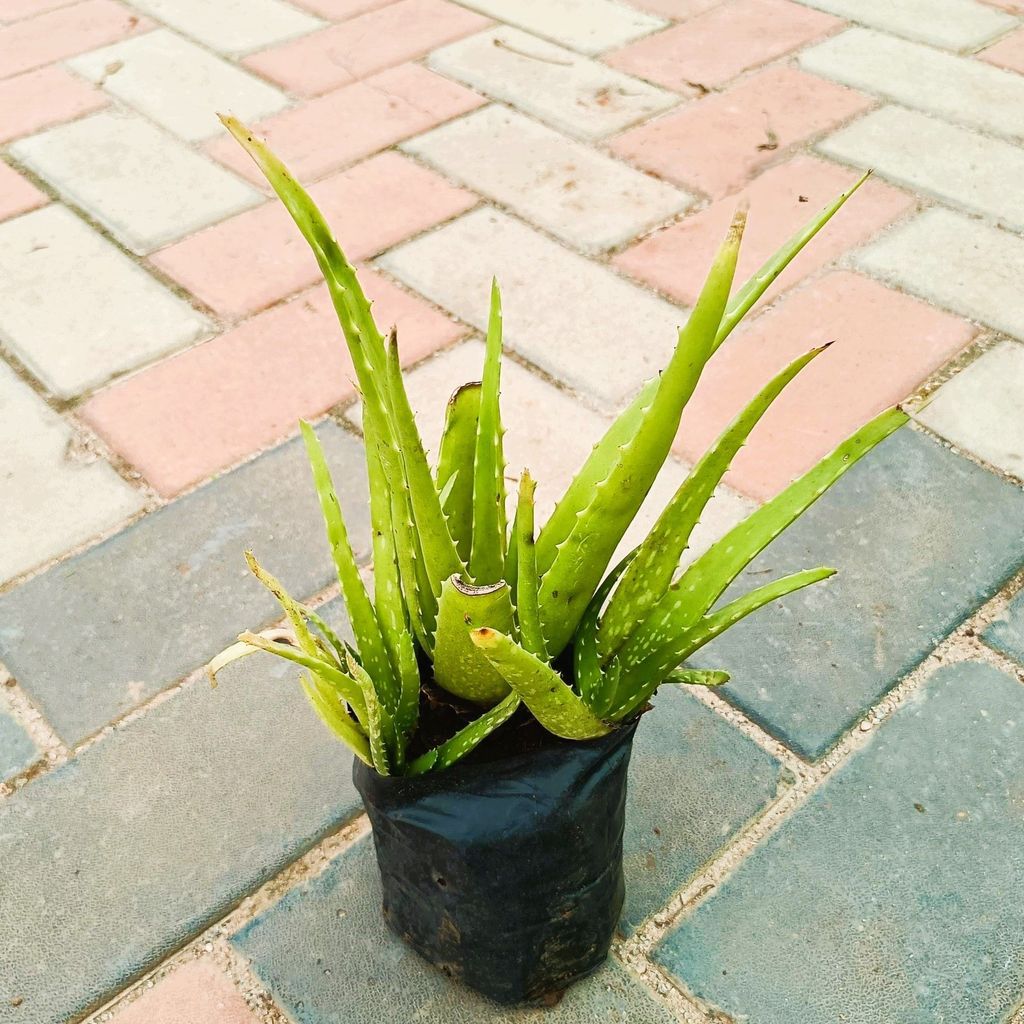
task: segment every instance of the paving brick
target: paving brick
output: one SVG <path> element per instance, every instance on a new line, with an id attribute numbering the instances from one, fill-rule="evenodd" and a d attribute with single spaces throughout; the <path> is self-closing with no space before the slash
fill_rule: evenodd
<path id="1" fill-rule="evenodd" d="M 117 1024 L 226 1024 L 256 1024 L 257 1020 L 240 992 L 220 969 L 207 960 L 195 960 L 178 968 L 157 982 L 153 989 L 144 991 L 142 996 L 114 1015 L 113 1020 Z"/>
<path id="2" fill-rule="evenodd" d="M 489 20 L 445 0 L 400 0 L 394 3 L 289 43 L 249 56 L 245 64 L 293 92 L 306 96 L 317 95 L 350 83 L 391 66 L 421 57 L 434 48 L 487 27 Z"/>
<path id="3" fill-rule="evenodd" d="M 246 122 L 275 113 L 288 106 L 288 98 L 273 86 L 261 81 L 169 30 L 161 29 L 134 39 L 82 55 L 69 63 L 71 67 L 90 80 L 103 83 L 105 89 L 180 137 L 192 141 L 204 139 L 222 130 L 215 111 L 229 111 Z"/>
<path id="4" fill-rule="evenodd" d="M 345 853 L 322 875 L 291 891 L 282 901 L 235 936 L 234 943 L 290 1019 L 299 1024 L 378 1024 L 384 1007 L 394 1021 L 435 1020 L 453 1024 L 515 1024 L 536 1019 L 540 1011 L 497 1006 L 455 984 L 408 949 L 386 927 L 381 913 L 379 879 L 371 842 L 368 836 Z M 571 988 L 557 1006 L 543 1011 L 545 1024 L 580 1024 L 601 1021 L 629 1021 L 633 1024 L 670 1024 L 675 1018 L 616 963 L 611 962 L 595 976 Z"/>
<path id="5" fill-rule="evenodd" d="M 802 154 L 759 175 L 740 195 L 727 197 L 669 227 L 659 230 L 614 258 L 613 265 L 687 305 L 695 303 L 712 260 L 728 229 L 739 200 L 749 201 L 750 211 L 737 270 L 737 281 L 745 281 L 777 248 L 857 178 L 857 173 Z M 913 199 L 876 180 L 866 182 L 857 195 L 799 255 L 766 294 L 767 302 L 878 232 L 885 224 L 913 208 Z"/>
<path id="6" fill-rule="evenodd" d="M 1024 539 L 1016 525 L 1024 511 L 1024 494 L 1016 487 L 905 427 L 857 465 L 741 574 L 732 594 L 790 572 L 819 565 L 838 566 L 838 576 L 758 612 L 703 649 L 693 662 L 729 671 L 733 679 L 720 692 L 804 757 L 817 760 L 876 701 L 931 651 L 937 643 L 996 591 L 1024 563 Z"/>
<path id="7" fill-rule="evenodd" d="M 15 21 L 61 7 L 67 7 L 76 0 L 0 0 L 0 21 L 5 22 Z"/>
<path id="8" fill-rule="evenodd" d="M 305 9 L 325 19 L 333 21 L 341 21 L 384 6 L 394 0 L 299 0 L 296 5 Z"/>
<path id="9" fill-rule="evenodd" d="M 1024 592 L 1018 592 L 1003 612 L 994 617 L 991 623 L 981 636 L 984 642 L 993 648 L 1024 664 Z"/>
<path id="10" fill-rule="evenodd" d="M 631 5 L 640 9 L 675 20 L 681 21 L 700 14 L 718 5 L 724 0 L 631 0 Z"/>
<path id="11" fill-rule="evenodd" d="M 581 250 L 595 254 L 619 244 L 686 209 L 692 202 L 692 197 L 503 106 L 492 105 L 406 142 L 402 148 L 425 160 L 446 175 L 491 198 Z"/>
<path id="12" fill-rule="evenodd" d="M 464 5 L 496 19 L 544 37 L 584 54 L 594 54 L 625 43 L 663 27 L 664 20 L 611 0 L 463 0 Z"/>
<path id="13" fill-rule="evenodd" d="M 105 462 L 81 460 L 74 455 L 72 434 L 65 422 L 51 410 L 4 365 L 0 364 L 0 444 L 6 456 L 0 478 L 4 484 L 4 513 L 0 527 L 0 584 L 116 525 L 140 509 L 141 499 Z"/>
<path id="14" fill-rule="evenodd" d="M 674 106 L 680 97 L 608 67 L 602 63 L 508 26 L 501 26 L 432 52 L 429 66 L 540 119 L 563 132 L 585 140 L 596 140 Z"/>
<path id="15" fill-rule="evenodd" d="M 483 104 L 480 96 L 418 65 L 406 64 L 324 95 L 255 126 L 298 179 L 306 183 Z M 257 169 L 233 139 L 225 137 L 210 143 L 207 150 L 223 163 L 262 186 L 262 180 Z"/>
<path id="16" fill-rule="evenodd" d="M 948 210 L 931 209 L 856 254 L 855 261 L 863 269 L 891 281 L 921 297 L 1024 339 L 1024 296 L 1021 291 L 1019 266 L 1024 265 L 1024 240 Z"/>
<path id="17" fill-rule="evenodd" d="M 801 52 L 800 64 L 805 69 L 895 101 L 904 105 L 1014 139 L 1024 138 L 1024 77 L 980 64 L 977 60 L 957 56 L 868 29 L 854 28 Z"/>
<path id="18" fill-rule="evenodd" d="M 895 107 L 886 107 L 872 113 L 819 143 L 819 149 L 826 154 L 862 167 L 872 167 L 881 175 L 895 182 L 933 195 L 940 199 L 1001 221 L 1012 227 L 1024 228 L 1024 204 L 1015 186 L 1024 177 L 1024 150 L 1011 144 L 958 127 L 920 113 Z"/>
<path id="19" fill-rule="evenodd" d="M 53 393 L 67 399 L 102 382 L 107 378 L 195 340 L 209 328 L 206 320 L 162 287 L 65 208 L 56 204 L 0 225 L 0 297 L 0 338 Z"/>
<path id="20" fill-rule="evenodd" d="M 103 107 L 107 101 L 102 93 L 58 66 L 51 66 L 21 74 L 11 78 L 0 80 L 0 142 L 36 132 L 53 124 L 72 119 Z"/>
<path id="21" fill-rule="evenodd" d="M 359 801 L 349 780 L 351 753 L 325 729 L 306 703 L 291 666 L 259 655 L 225 671 L 216 690 L 202 679 L 102 740 L 62 767 L 35 781 L 0 807 L 0 847 L 5 867 L 2 883 L 5 933 L 18 938 L 0 951 L 3 984 L 0 1019 L 5 1024 L 46 1024 L 79 1019 L 235 906 L 246 895 L 332 831 L 355 811 Z M 158 618 L 146 640 L 158 647 L 166 637 Z M 212 1024 L 219 1019 L 205 1013 L 187 1020 Z M 206 1001 L 216 1002 L 216 990 L 206 989 Z"/>
<path id="22" fill-rule="evenodd" d="M 54 186 L 67 199 L 83 208 L 135 252 L 145 253 L 260 201 L 257 192 L 135 114 L 104 111 L 15 143 L 10 149 L 19 160 Z"/>
<path id="23" fill-rule="evenodd" d="M 150 27 L 150 23 L 146 22 L 128 8 L 111 0 L 86 0 L 66 7 L 48 11 L 0 29 L 0 51 L 3 61 L 0 77 L 12 76 L 111 42 Z"/>
<path id="24" fill-rule="evenodd" d="M 248 573 L 242 555 L 249 546 L 297 597 L 317 593 L 334 578 L 321 520 L 301 440 L 280 447 L 145 518 L 114 537 L 0 597 L 0 657 L 64 740 L 75 744 L 113 719 L 206 662 L 245 628 L 258 628 L 281 617 L 275 601 Z M 366 553 L 365 487 L 360 445 L 333 424 L 319 428 L 359 552 Z"/>
<path id="25" fill-rule="evenodd" d="M 749 821 L 759 815 L 785 785 L 779 763 L 727 722 L 677 687 L 663 687 L 654 700 L 654 709 L 643 718 L 638 730 L 630 770 L 624 855 L 627 889 L 620 930 L 628 936 L 684 886 Z"/>
<path id="26" fill-rule="evenodd" d="M 1019 850 L 1024 839 L 1019 780 L 1024 767 L 1024 687 L 991 666 L 970 662 L 943 668 L 925 689 L 880 730 L 870 745 L 841 769 L 656 950 L 656 958 L 698 994 L 737 1019 L 815 1024 L 844 1018 L 866 1024 L 929 1024 L 939 1020 L 994 1024 L 1009 1020 L 1024 985 L 1024 966 L 1019 955 L 1024 928 L 1012 900 L 1005 899 L 1019 879 Z"/>
<path id="27" fill-rule="evenodd" d="M 38 759 L 39 752 L 28 734 L 6 707 L 2 697 L 0 697 L 0 782 L 12 777 L 25 769 Z"/>
<path id="28" fill-rule="evenodd" d="M 777 160 L 780 151 L 828 129 L 867 108 L 869 101 L 861 94 L 788 67 L 773 67 L 747 78 L 723 93 L 712 95 L 622 135 L 611 143 L 612 150 L 658 176 L 686 185 L 693 185 L 716 199 L 740 188 L 765 164 Z"/>
<path id="29" fill-rule="evenodd" d="M 679 92 L 692 94 L 721 85 L 745 71 L 767 63 L 841 26 L 839 20 L 787 0 L 732 0 L 665 31 L 645 38 L 605 57 L 612 66 Z"/>
<path id="30" fill-rule="evenodd" d="M 1024 73 L 1024 28 L 1011 33 L 992 46 L 976 55 L 981 59 L 1002 68 L 1017 72 Z"/>
<path id="31" fill-rule="evenodd" d="M 1024 478 L 1024 423 L 1019 414 L 1024 398 L 1024 347 L 1014 342 L 1003 342 L 985 354 L 941 387 L 931 403 L 916 416 L 919 421 L 957 446 L 978 456 L 996 468 L 1020 478 Z"/>
<path id="32" fill-rule="evenodd" d="M 735 459 L 725 480 L 743 493 L 762 501 L 773 497 L 870 418 L 911 394 L 923 381 L 969 343 L 976 330 L 968 323 L 859 275 L 838 271 L 791 295 L 733 336 L 711 362 L 683 416 L 676 448 L 691 461 L 697 460 L 770 377 L 811 347 L 833 341 L 833 347 L 802 372 L 771 407 Z"/>
<path id="33" fill-rule="evenodd" d="M 663 369 L 674 346 L 677 328 L 685 316 L 680 310 L 616 276 L 608 269 L 584 259 L 497 210 L 482 207 L 433 232 L 385 254 L 379 263 L 423 295 L 480 329 L 486 326 L 490 277 L 496 276 L 503 290 L 505 337 L 508 346 L 565 383 L 609 405 L 620 403 L 645 380 Z"/>
<path id="34" fill-rule="evenodd" d="M 509 486 L 510 518 L 514 511 L 514 483 L 523 467 L 528 467 L 537 483 L 537 522 L 544 521 L 610 423 L 572 397 L 509 359 L 502 368 L 502 416 L 506 434 L 504 442 Z M 412 370 L 406 377 L 410 398 L 427 450 L 437 452 L 448 399 L 458 385 L 481 378 L 483 347 L 479 341 L 470 341 L 449 349 Z M 749 513 L 753 505 L 724 486 L 717 491 L 697 526 L 687 557 L 694 557 Z M 687 467 L 671 457 L 619 548 L 623 556 L 642 540 L 684 477 Z M 348 412 L 349 421 L 358 426 L 361 418 L 358 405 Z"/>
<path id="35" fill-rule="evenodd" d="M 49 200 L 47 196 L 6 164 L 0 161 L 0 222 L 46 204 Z"/>
<path id="36" fill-rule="evenodd" d="M 972 49 L 1013 27 L 1016 23 L 1009 15 L 974 0 L 903 0 L 899 3 L 892 3 L 888 0 L 800 0 L 807 5 L 889 33 L 955 50 Z"/>
<path id="37" fill-rule="evenodd" d="M 312 419 L 355 394 L 355 375 L 325 286 L 319 287 L 265 312 L 217 338 L 164 361 L 95 396 L 78 410 L 85 420 L 160 493 L 168 497 L 297 430 L 298 418 Z M 377 274 L 360 274 L 382 326 L 396 324 L 405 363 L 414 362 L 463 333 L 463 328 Z M 187 418 L 180 415 L 184 405 L 190 409 Z"/>
<path id="38" fill-rule="evenodd" d="M 319 28 L 324 23 L 280 0 L 218 0 L 213 4 L 200 0 L 132 0 L 135 6 L 170 26 L 218 51 L 229 54 L 241 54 L 296 37 Z"/>
<path id="39" fill-rule="evenodd" d="M 322 279 L 314 257 L 281 204 L 275 201 L 209 228 L 152 256 L 153 263 L 222 315 L 237 316 L 255 311 Z M 310 190 L 352 260 L 361 260 L 475 205 L 476 197 L 443 181 L 440 177 L 398 154 L 387 152 L 313 185 Z"/>

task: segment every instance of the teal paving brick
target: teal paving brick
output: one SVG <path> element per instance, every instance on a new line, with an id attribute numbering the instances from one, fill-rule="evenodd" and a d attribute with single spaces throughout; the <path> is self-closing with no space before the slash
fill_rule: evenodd
<path id="1" fill-rule="evenodd" d="M 201 679 L 110 734 L 59 769 L 33 781 L 0 806 L 0 1023 L 5 1024 L 57 1024 L 77 1020 L 219 917 L 246 895 L 351 816 L 359 802 L 350 781 L 351 753 L 325 729 L 305 701 L 292 666 L 258 654 L 225 670 L 216 689 Z"/>
<path id="2" fill-rule="evenodd" d="M 0 705 L 0 781 L 7 779 L 29 767 L 38 758 L 39 753 L 33 741 L 20 724 Z"/>
<path id="3" fill-rule="evenodd" d="M 260 626 L 281 617 L 277 604 L 247 570 L 242 554 L 247 547 L 297 596 L 309 596 L 335 578 L 302 442 L 295 440 L 273 450 L 149 516 L 114 537 L 0 597 L 0 657 L 64 740 L 74 745 L 112 719 L 207 661 L 246 628 Z M 367 554 L 368 528 L 361 444 L 332 422 L 319 428 L 360 557 Z"/>
<path id="4" fill-rule="evenodd" d="M 1004 1024 L 1024 996 L 1024 922 L 1020 900 L 1024 878 L 1024 686 L 995 668 L 980 663 L 964 663 L 942 669 L 890 722 L 744 863 L 730 879 L 655 950 L 655 957 L 701 998 L 749 1024 Z"/>
<path id="5" fill-rule="evenodd" d="M 823 564 L 839 567 L 838 576 L 761 610 L 703 649 L 693 663 L 729 670 L 733 680 L 720 692 L 766 729 L 807 759 L 818 759 L 873 704 L 1006 581 L 1024 561 L 1024 493 L 1017 487 L 949 451 L 927 436 L 904 427 L 858 464 L 794 525 L 767 548 L 738 580 L 735 591 L 751 589 L 771 577 Z"/>
<path id="6" fill-rule="evenodd" d="M 613 963 L 572 989 L 555 1009 L 521 1010 L 495 1006 L 454 983 L 410 951 L 386 929 L 381 915 L 379 882 L 371 841 L 368 836 L 344 854 L 325 874 L 300 887 L 238 934 L 233 941 L 290 1019 L 299 1024 L 405 1024 L 432 1021 L 447 1024 L 522 1024 L 544 1020 L 544 1024 L 672 1024 L 674 1018 L 646 994 L 621 966 Z"/>
<path id="7" fill-rule="evenodd" d="M 1024 665 L 1024 590 L 1015 596 L 1001 614 L 995 618 L 982 635 L 984 643 Z"/>
<path id="8" fill-rule="evenodd" d="M 630 769 L 628 810 L 624 849 L 627 889 L 620 930 L 627 935 L 668 902 L 746 823 L 760 814 L 787 784 L 778 761 L 693 697 L 678 688 L 662 687 L 654 701 L 655 707 L 640 722 Z"/>

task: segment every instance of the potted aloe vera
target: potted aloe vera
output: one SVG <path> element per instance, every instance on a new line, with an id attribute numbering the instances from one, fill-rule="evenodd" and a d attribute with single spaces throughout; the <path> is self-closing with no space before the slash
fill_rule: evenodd
<path id="1" fill-rule="evenodd" d="M 508 516 L 499 401 L 502 345 L 501 298 L 493 286 L 482 381 L 464 385 L 452 396 L 435 465 L 429 463 L 403 382 L 394 332 L 382 336 L 354 271 L 314 203 L 277 158 L 239 122 L 225 117 L 228 129 L 256 161 L 314 251 L 332 296 L 361 391 L 373 546 L 372 589 L 368 591 L 354 558 L 332 479 L 316 435 L 305 422 L 302 429 L 354 642 L 347 642 L 249 556 L 251 571 L 277 596 L 288 622 L 288 630 L 248 633 L 210 664 L 211 674 L 244 654 L 266 651 L 301 666 L 301 683 L 315 712 L 354 753 L 354 779 L 372 823 L 388 924 L 408 944 L 451 976 L 501 1002 L 550 1001 L 605 960 L 623 901 L 622 844 L 627 769 L 634 732 L 661 686 L 723 684 L 726 673 L 685 668 L 688 656 L 756 609 L 834 574 L 832 568 L 816 568 L 781 578 L 723 603 L 722 595 L 748 563 L 862 457 L 907 420 L 899 409 L 885 411 L 682 569 L 688 539 L 731 460 L 774 399 L 823 349 L 812 349 L 770 379 L 689 473 L 644 541 L 613 567 L 611 559 L 670 451 L 684 409 L 708 360 L 787 264 L 854 192 L 841 195 L 734 293 L 732 284 L 745 216 L 736 215 L 665 370 L 643 388 L 595 447 L 545 524 L 536 528 L 533 481 L 524 470 Z"/>

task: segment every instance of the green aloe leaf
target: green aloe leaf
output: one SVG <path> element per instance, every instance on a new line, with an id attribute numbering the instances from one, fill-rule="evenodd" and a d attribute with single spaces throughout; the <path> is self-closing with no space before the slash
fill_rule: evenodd
<path id="1" fill-rule="evenodd" d="M 674 670 L 665 678 L 664 683 L 692 686 L 716 687 L 726 684 L 731 678 L 728 672 L 717 670 L 681 669 Z"/>
<path id="2" fill-rule="evenodd" d="M 365 733 L 352 719 L 332 688 L 325 684 L 314 675 L 303 673 L 300 677 L 300 682 L 308 700 L 319 717 L 335 735 L 349 746 L 360 760 L 369 766 L 373 767 L 373 760 L 368 739 Z"/>
<path id="3" fill-rule="evenodd" d="M 507 695 L 510 687 L 472 641 L 470 630 L 487 625 L 503 632 L 510 632 L 513 624 L 513 610 L 508 585 L 503 582 L 478 587 L 466 583 L 460 576 L 451 576 L 442 586 L 434 655 L 434 679 L 444 689 L 464 699 L 489 706 Z"/>
<path id="4" fill-rule="evenodd" d="M 496 280 L 492 280 L 490 308 L 474 464 L 472 545 L 469 572 L 475 582 L 483 584 L 494 583 L 502 578 L 504 564 L 506 531 L 504 465 L 499 400 L 503 332 L 500 294 Z"/>
<path id="5" fill-rule="evenodd" d="M 404 763 L 404 752 L 395 733 L 393 720 L 388 714 L 381 701 L 373 680 L 353 656 L 349 656 L 348 663 L 349 673 L 359 686 L 366 704 L 366 727 L 374 768 L 380 774 L 386 776 L 391 774 L 393 767 L 400 770 Z"/>
<path id="6" fill-rule="evenodd" d="M 767 384 L 732 422 L 695 466 L 676 492 L 636 554 L 610 601 L 601 621 L 599 638 L 602 660 L 605 664 L 617 652 L 632 630 L 664 595 L 670 584 L 691 536 L 707 504 L 735 456 L 757 423 L 790 381 L 814 359 L 830 346 L 825 345 L 812 350 L 795 360 Z"/>
<path id="7" fill-rule="evenodd" d="M 482 386 L 479 381 L 462 385 L 454 392 L 447 406 L 446 421 L 440 444 L 435 478 L 439 494 L 443 495 L 442 508 L 460 559 L 468 564 L 470 559 L 473 525 L 473 499 L 474 481 L 472 468 L 474 464 Z"/>
<path id="8" fill-rule="evenodd" d="M 692 394 L 713 348 L 715 336 L 729 295 L 745 219 L 741 212 L 734 220 L 714 262 L 698 302 L 679 335 L 678 345 L 635 435 L 612 454 L 605 478 L 595 488 L 589 504 L 577 513 L 575 523 L 563 539 L 541 580 L 540 605 L 544 634 L 550 653 L 556 658 L 572 636 L 618 544 L 646 496 L 668 454 L 677 431 L 684 406 Z M 544 531 L 538 542 L 538 568 L 547 562 Z"/>
<path id="9" fill-rule="evenodd" d="M 488 628 L 480 628 L 470 634 L 478 648 L 524 702 L 541 725 L 556 736 L 573 740 L 587 740 L 607 734 L 611 728 L 593 714 L 580 698 L 564 681 L 552 667 L 515 643 L 509 635 Z"/>
<path id="10" fill-rule="evenodd" d="M 517 565 L 516 615 L 521 645 L 529 652 L 542 660 L 548 660 L 541 626 L 538 595 L 538 584 L 534 532 L 534 504 L 535 484 L 528 471 L 524 470 L 520 478 L 515 526 Z"/>
<path id="11" fill-rule="evenodd" d="M 470 752 L 502 725 L 509 720 L 520 706 L 521 701 L 518 695 L 512 691 L 504 699 L 461 730 L 448 740 L 417 758 L 408 765 L 406 775 L 419 775 L 434 770 L 442 770 L 449 767 Z"/>

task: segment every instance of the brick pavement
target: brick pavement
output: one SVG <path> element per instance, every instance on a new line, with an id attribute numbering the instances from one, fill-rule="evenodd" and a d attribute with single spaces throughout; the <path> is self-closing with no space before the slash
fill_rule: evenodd
<path id="1" fill-rule="evenodd" d="M 302 240 L 213 115 L 222 108 L 253 122 L 310 187 L 363 273 L 383 322 L 398 323 L 413 402 L 434 445 L 449 390 L 477 374 L 489 278 L 505 288 L 509 465 L 529 464 L 547 510 L 606 422 L 665 359 L 720 233 L 741 198 L 753 207 L 741 275 L 867 166 L 876 175 L 792 266 L 710 366 L 642 520 L 648 523 L 701 449 L 765 375 L 814 343 L 837 341 L 765 419 L 710 506 L 696 545 L 708 543 L 883 405 L 930 394 L 933 402 L 853 471 L 749 570 L 836 563 L 836 579 L 763 612 L 701 652 L 700 662 L 733 673 L 721 693 L 664 693 L 638 736 L 626 854 L 629 895 L 612 963 L 546 1016 L 557 1021 L 1024 1024 L 1024 930 L 1011 895 L 1024 883 L 1024 286 L 1024 3 L 991 0 L 0 0 L 0 1023 L 329 1024 L 367 1020 L 528 1021 L 535 1012 L 499 1011 L 440 981 L 383 932 L 365 826 L 347 777 L 348 756 L 313 719 L 284 668 L 253 657 L 211 691 L 198 669 L 243 626 L 272 621 L 276 612 L 241 563 L 248 544 L 297 592 L 340 614 L 295 423 L 317 420 L 364 560 L 368 556 L 357 395 L 326 297 Z"/>

